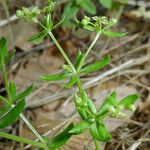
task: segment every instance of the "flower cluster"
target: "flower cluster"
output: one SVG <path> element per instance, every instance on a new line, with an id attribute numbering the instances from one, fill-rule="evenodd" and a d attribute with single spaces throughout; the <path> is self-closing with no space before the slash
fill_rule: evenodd
<path id="1" fill-rule="evenodd" d="M 107 17 L 103 16 L 98 16 L 100 17 L 96 16 L 92 17 L 92 18 L 85 16 L 81 22 L 77 20 L 77 22 L 81 24 L 84 28 L 91 31 L 102 32 L 102 31 L 111 27 L 118 22 L 117 21 L 117 20 L 113 18 L 114 19 L 108 19 Z"/>
<path id="2" fill-rule="evenodd" d="M 41 12 L 39 8 L 37 7 L 33 7 L 35 8 L 30 9 L 23 7 L 22 10 L 17 10 L 16 15 L 19 17 L 24 19 L 26 23 L 27 22 L 37 22 L 37 17 L 40 13 Z"/>

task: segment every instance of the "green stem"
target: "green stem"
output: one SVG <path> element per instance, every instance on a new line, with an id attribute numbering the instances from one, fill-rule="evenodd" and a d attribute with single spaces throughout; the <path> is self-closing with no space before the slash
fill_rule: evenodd
<path id="1" fill-rule="evenodd" d="M 78 75 L 77 80 L 77 85 L 79 90 L 80 96 L 82 95 L 84 90 L 83 91 L 83 87 L 80 79 Z"/>
<path id="2" fill-rule="evenodd" d="M 98 142 L 98 140 L 94 138 L 95 150 L 100 150 L 99 140 Z"/>
<path id="3" fill-rule="evenodd" d="M 87 51 L 83 57 L 82 62 L 79 64 L 82 64 L 78 67 L 78 71 L 81 69 L 88 55 L 97 41 L 101 34 L 102 33 L 98 32 L 95 37 L 91 44 L 90 45 Z"/>
<path id="4" fill-rule="evenodd" d="M 2 72 L 4 77 L 6 88 L 6 89 L 10 102 L 11 105 L 11 99 L 12 101 L 11 95 L 9 89 L 8 75 L 7 74 L 5 65 L 2 61 L 2 66 L 1 64 L 2 68 Z M 20 116 L 27 125 L 36 136 L 38 137 L 41 142 L 45 143 L 45 141 L 42 137 L 35 129 L 23 114 L 20 114 Z"/>
<path id="5" fill-rule="evenodd" d="M 30 129 L 38 138 L 42 143 L 45 143 L 45 141 L 42 136 L 41 136 L 31 124 L 23 114 L 20 114 L 20 116 L 22 119 Z"/>
<path id="6" fill-rule="evenodd" d="M 26 138 L 17 136 L 10 134 L 2 132 L 0 132 L 0 137 L 6 138 L 12 140 L 19 142 L 23 142 L 23 143 L 32 145 L 33 146 L 45 149 L 47 148 L 46 144 L 34 141 L 30 140 Z"/>
<path id="7" fill-rule="evenodd" d="M 58 48 L 65 59 L 66 61 L 74 72 L 75 74 L 76 72 L 76 71 L 72 63 L 66 54 L 63 49 L 60 45 L 57 40 L 54 36 L 52 32 L 49 32 L 49 36 L 50 36 L 57 47 Z"/>

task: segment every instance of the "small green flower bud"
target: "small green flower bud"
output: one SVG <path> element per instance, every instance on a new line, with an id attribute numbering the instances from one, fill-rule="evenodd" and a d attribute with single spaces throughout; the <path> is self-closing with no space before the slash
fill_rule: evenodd
<path id="1" fill-rule="evenodd" d="M 128 116 L 126 114 L 122 112 L 118 112 L 116 116 L 118 118 L 123 118 Z"/>
<path id="2" fill-rule="evenodd" d="M 104 16 L 102 16 L 101 19 L 101 23 L 106 25 L 110 22 L 108 22 L 108 18 Z"/>
<path id="3" fill-rule="evenodd" d="M 21 10 L 17 10 L 16 13 L 17 18 L 18 17 L 22 17 L 24 14 Z"/>
<path id="4" fill-rule="evenodd" d="M 39 15 L 40 13 L 40 11 L 38 7 L 34 7 L 31 11 L 32 16 L 34 17 Z"/>
<path id="5" fill-rule="evenodd" d="M 97 16 L 95 16 L 91 18 L 95 21 L 96 21 L 100 18 Z"/>
<path id="6" fill-rule="evenodd" d="M 135 104 L 134 106 L 133 104 L 129 106 L 129 110 L 134 111 L 136 110 Z"/>
<path id="7" fill-rule="evenodd" d="M 113 19 L 115 18 L 109 20 L 109 26 L 112 26 L 117 23 L 117 19 Z"/>
<path id="8" fill-rule="evenodd" d="M 85 25 L 89 24 L 90 22 L 90 18 L 86 16 L 85 16 L 83 20 L 82 19 L 82 24 Z"/>
<path id="9" fill-rule="evenodd" d="M 49 14 L 53 12 L 55 8 L 56 4 L 56 2 L 50 2 L 49 0 L 48 5 L 49 6 L 47 6 L 42 10 L 47 14 Z"/>
<path id="10" fill-rule="evenodd" d="M 17 16 L 22 18 L 26 21 L 24 22 L 36 22 L 37 23 L 38 22 L 37 17 L 40 13 L 40 9 L 37 7 L 33 7 L 35 8 L 30 9 L 23 7 L 22 10 L 18 10 L 16 13 Z"/>
<path id="11" fill-rule="evenodd" d="M 116 111 L 116 110 L 113 106 L 109 106 L 109 112 L 111 113 L 115 113 Z"/>
<path id="12" fill-rule="evenodd" d="M 118 107 L 118 111 L 122 111 L 124 108 L 124 106 L 123 105 L 119 105 Z"/>

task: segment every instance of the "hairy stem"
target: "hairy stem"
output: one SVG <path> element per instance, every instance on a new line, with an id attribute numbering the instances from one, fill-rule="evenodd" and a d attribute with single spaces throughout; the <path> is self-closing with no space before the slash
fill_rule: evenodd
<path id="1" fill-rule="evenodd" d="M 6 138 L 12 140 L 19 142 L 23 142 L 23 143 L 32 145 L 33 146 L 45 149 L 47 148 L 46 144 L 34 141 L 28 139 L 23 137 L 17 136 L 10 134 L 2 132 L 0 132 L 0 137 Z"/>
<path id="2" fill-rule="evenodd" d="M 9 89 L 9 84 L 8 77 L 5 65 L 6 64 L 2 63 L 2 72 L 4 77 L 6 88 L 6 89 L 8 96 L 10 104 L 11 104 L 11 99 L 12 101 L 11 95 Z M 45 141 L 42 137 L 35 129 L 23 114 L 20 114 L 20 116 L 27 125 L 36 136 L 38 137 L 41 142 L 45 143 Z"/>

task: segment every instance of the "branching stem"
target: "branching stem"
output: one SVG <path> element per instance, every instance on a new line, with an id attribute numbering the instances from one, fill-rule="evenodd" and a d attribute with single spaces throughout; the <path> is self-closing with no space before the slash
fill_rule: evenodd
<path id="1" fill-rule="evenodd" d="M 88 55 L 97 41 L 101 34 L 102 33 L 98 32 L 95 37 L 91 44 L 90 45 L 88 49 L 83 57 L 82 62 L 79 64 L 81 64 L 78 68 L 79 71 L 82 67 L 85 61 L 88 56 Z"/>
<path id="2" fill-rule="evenodd" d="M 74 72 L 75 74 L 76 72 L 76 71 L 72 63 L 68 57 L 63 49 L 60 45 L 57 40 L 52 33 L 53 32 L 49 32 L 49 36 L 50 36 L 57 47 L 58 48 L 65 59 L 66 61 L 72 69 Z"/>

